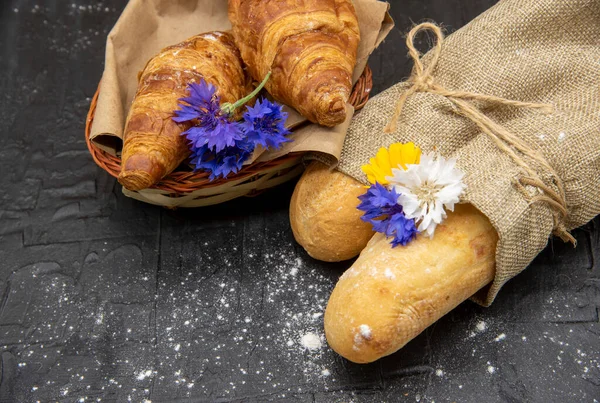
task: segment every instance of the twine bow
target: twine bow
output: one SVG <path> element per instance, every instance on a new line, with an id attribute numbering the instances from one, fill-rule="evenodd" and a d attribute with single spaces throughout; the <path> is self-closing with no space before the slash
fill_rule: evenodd
<path id="1" fill-rule="evenodd" d="M 416 26 L 409 32 L 406 42 L 409 53 L 414 62 L 413 72 L 409 82 L 412 86 L 402 94 L 397 103 L 396 108 L 391 120 L 384 130 L 388 134 L 396 131 L 397 123 L 407 100 L 411 95 L 420 92 L 425 92 L 442 96 L 452 102 L 457 108 L 456 112 L 472 121 L 484 133 L 523 170 L 522 175 L 513 181 L 518 190 L 529 200 L 530 204 L 540 202 L 548 204 L 553 213 L 554 225 L 554 234 L 558 236 L 564 241 L 576 244 L 576 240 L 567 230 L 564 223 L 568 214 L 564 186 L 561 179 L 553 168 L 539 151 L 533 149 L 521 139 L 488 117 L 469 101 L 479 101 L 499 105 L 537 109 L 544 113 L 553 113 L 553 105 L 517 101 L 494 96 L 462 91 L 448 90 L 437 84 L 433 75 L 434 70 L 440 58 L 444 37 L 442 30 L 436 25 L 432 23 L 423 23 Z M 425 68 L 423 64 L 420 53 L 415 49 L 414 40 L 417 33 L 426 30 L 433 32 L 437 39 L 431 55 L 431 60 Z M 548 186 L 540 177 L 536 170 L 529 166 L 522 156 L 526 156 L 537 163 L 544 171 L 549 173 L 557 191 Z M 541 194 L 531 196 L 524 188 L 529 185 L 537 188 Z"/>

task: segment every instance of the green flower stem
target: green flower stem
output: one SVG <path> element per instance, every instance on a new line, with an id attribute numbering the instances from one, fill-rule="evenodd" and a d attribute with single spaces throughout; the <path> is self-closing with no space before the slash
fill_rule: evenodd
<path id="1" fill-rule="evenodd" d="M 229 103 L 225 103 L 221 105 L 221 109 L 225 114 L 232 115 L 235 110 L 248 102 L 258 94 L 263 88 L 265 86 L 271 75 L 270 71 L 265 77 L 259 86 L 251 93 L 245 97 L 237 101 L 233 104 Z"/>

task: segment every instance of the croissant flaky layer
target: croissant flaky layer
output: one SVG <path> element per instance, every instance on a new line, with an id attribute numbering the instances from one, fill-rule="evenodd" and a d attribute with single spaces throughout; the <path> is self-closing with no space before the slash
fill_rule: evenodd
<path id="1" fill-rule="evenodd" d="M 343 122 L 346 117 L 346 105 L 352 89 L 352 75 L 355 66 L 360 35 L 356 14 L 351 0 L 229 0 L 229 17 L 232 23 L 235 41 L 252 76 L 259 81 L 271 70 L 272 76 L 266 89 L 278 100 L 293 107 L 311 121 L 327 126 L 333 126 Z"/>
<path id="2" fill-rule="evenodd" d="M 211 32 L 195 36 L 179 44 L 166 48 L 149 61 L 139 77 L 138 89 L 127 118 L 122 156 L 122 169 L 118 181 L 129 190 L 140 190 L 150 187 L 172 171 L 190 155 L 185 136 L 180 135 L 190 126 L 176 123 L 171 119 L 178 108 L 178 99 L 187 96 L 187 87 L 189 83 L 198 82 L 202 79 L 216 87 L 222 102 L 234 102 L 247 94 L 251 89 L 251 81 L 245 73 L 239 53 L 230 34 L 221 32 Z"/>

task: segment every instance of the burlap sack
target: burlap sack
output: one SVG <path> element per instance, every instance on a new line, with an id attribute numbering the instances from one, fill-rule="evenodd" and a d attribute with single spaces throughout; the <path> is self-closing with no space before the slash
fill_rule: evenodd
<path id="1" fill-rule="evenodd" d="M 509 106 L 478 100 L 462 100 L 421 90 L 408 97 L 393 132 L 389 135 L 383 130 L 391 119 L 399 99 L 417 80 L 398 84 L 372 99 L 351 123 L 338 169 L 366 184 L 361 168 L 381 147 L 396 142 L 414 142 L 425 151 L 438 150 L 442 155 L 458 158 L 458 167 L 466 173 L 467 190 L 463 201 L 474 205 L 489 218 L 500 236 L 496 256 L 496 277 L 490 288 L 475 298 L 482 304 L 489 305 L 506 282 L 524 269 L 546 245 L 553 231 L 560 223 L 568 230 L 581 226 L 600 213 L 600 0 L 504 0 L 446 39 L 429 81 L 439 87 L 451 91 L 464 91 L 526 102 L 551 104 L 555 111 L 548 115 L 534 108 Z M 457 106 L 466 102 L 522 141 L 534 153 L 538 151 L 549 166 L 544 166 L 509 144 L 505 151 Z M 511 151 L 546 183 L 533 186 L 522 179 L 530 175 L 508 155 Z M 560 194 L 558 185 L 562 180 L 567 215 L 563 217 L 558 206 L 547 201 L 549 194 Z M 431 50 L 422 60 L 426 69 L 433 57 Z M 559 179 L 552 180 L 552 169 Z"/>

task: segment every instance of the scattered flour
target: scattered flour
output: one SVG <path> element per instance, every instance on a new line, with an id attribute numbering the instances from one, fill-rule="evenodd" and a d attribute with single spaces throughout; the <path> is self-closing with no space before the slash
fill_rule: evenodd
<path id="1" fill-rule="evenodd" d="M 495 373 L 496 369 L 496 368 L 490 365 L 488 365 L 487 369 L 488 373 L 493 374 Z"/>
<path id="2" fill-rule="evenodd" d="M 372 336 L 372 332 L 370 327 L 368 325 L 364 324 L 363 324 L 359 326 L 359 330 L 361 337 L 367 340 L 370 340 Z"/>
<path id="3" fill-rule="evenodd" d="M 354 335 L 353 350 L 355 351 L 359 351 L 361 346 L 363 342 L 363 340 L 361 337 L 359 332 L 358 332 Z"/>
<path id="4" fill-rule="evenodd" d="M 94 329 L 93 340 L 106 332 L 110 335 L 123 334 L 128 342 L 135 345 L 135 349 L 116 354 L 110 365 L 120 368 L 129 368 L 113 378 L 105 377 L 100 388 L 113 395 L 120 393 L 125 401 L 141 402 L 150 397 L 150 385 L 153 381 L 184 399 L 209 393 L 215 386 L 201 380 L 205 371 L 218 373 L 222 382 L 218 386 L 223 396 L 233 399 L 243 386 L 252 382 L 266 395 L 277 390 L 277 399 L 285 400 L 283 393 L 306 393 L 309 385 L 319 384 L 320 391 L 336 385 L 339 358 L 332 350 L 324 348 L 323 313 L 337 277 L 315 267 L 299 258 L 293 251 L 295 245 L 283 244 L 266 254 L 243 254 L 243 268 L 233 268 L 237 263 L 229 258 L 226 247 L 200 253 L 194 266 L 169 280 L 159 279 L 163 311 L 157 333 L 149 335 L 139 329 L 147 324 L 145 312 L 127 312 L 127 320 L 115 330 L 112 325 L 124 314 L 121 307 L 103 303 L 85 318 Z M 74 367 L 69 382 L 54 386 L 54 394 L 74 395 L 71 400 L 77 401 L 76 392 L 89 385 L 87 374 L 77 374 Z M 194 350 L 202 345 L 203 356 L 192 363 L 187 362 L 187 352 Z M 367 325 L 359 330 L 357 322 L 355 331 L 363 343 L 371 330 Z M 102 291 L 111 285 L 100 276 L 92 289 Z M 254 288 L 252 277 L 257 273 L 265 273 L 259 288 Z M 53 293 L 62 284 L 53 281 L 46 292 Z M 288 364 L 288 368 L 273 370 L 282 359 Z M 70 319 L 66 325 L 72 333 L 77 322 Z M 29 393 L 41 393 L 43 385 L 35 385 Z M 251 361 L 241 357 L 256 350 Z M 21 367 L 30 368 L 32 363 L 19 361 Z M 206 282 L 211 285 L 215 292 L 207 292 Z M 68 303 L 75 300 L 70 293 Z M 281 235 L 273 234 L 274 239 L 280 239 Z"/>
<path id="5" fill-rule="evenodd" d="M 435 372 L 436 376 L 441 377 L 445 376 L 444 375 L 444 374 L 443 370 L 439 369 L 438 368 Z"/>
<path id="6" fill-rule="evenodd" d="M 499 342 L 505 339 L 506 339 L 506 334 L 504 333 L 502 333 L 498 335 L 495 339 L 496 342 Z"/>
<path id="7" fill-rule="evenodd" d="M 354 335 L 353 351 L 359 351 L 361 346 L 365 340 L 371 340 L 372 335 L 372 331 L 370 327 L 365 324 L 361 324 Z"/>
<path id="8" fill-rule="evenodd" d="M 485 332 L 488 328 L 488 324 L 485 321 L 481 320 L 476 323 L 475 328 L 474 330 L 470 331 L 468 337 L 472 338 L 476 336 L 481 333 Z"/>
<path id="9" fill-rule="evenodd" d="M 391 270 L 390 268 L 386 268 L 384 272 L 385 277 L 389 279 L 395 279 L 396 276 L 394 274 Z"/>
<path id="10" fill-rule="evenodd" d="M 143 380 L 146 378 L 151 376 L 153 371 L 149 369 L 150 370 L 143 370 L 137 375 L 136 379 L 139 380 Z"/>
<path id="11" fill-rule="evenodd" d="M 322 347 L 322 343 L 319 336 L 314 333 L 307 333 L 302 336 L 301 341 L 302 346 L 307 349 L 313 351 L 311 350 L 316 350 L 321 348 Z"/>

